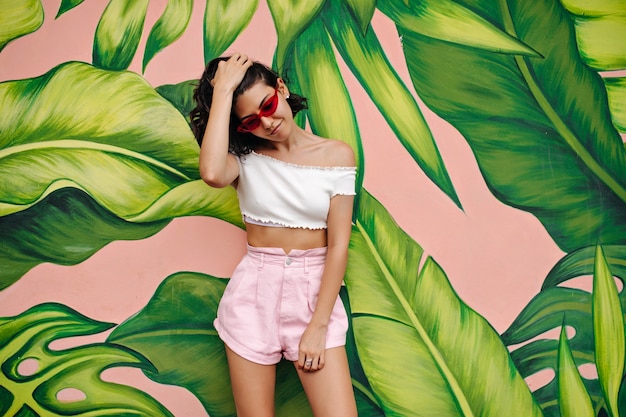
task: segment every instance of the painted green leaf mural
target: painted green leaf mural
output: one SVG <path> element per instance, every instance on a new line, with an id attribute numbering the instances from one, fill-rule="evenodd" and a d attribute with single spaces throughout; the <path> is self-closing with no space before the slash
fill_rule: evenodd
<path id="1" fill-rule="evenodd" d="M 576 33 L 576 42 L 585 63 L 595 69 L 604 71 L 622 69 L 626 69 L 626 47 L 624 42 L 615 42 L 615 39 L 626 39 L 626 6 L 622 1 L 606 0 L 597 0 L 592 2 L 581 0 L 561 0 L 562 4 L 571 14 L 574 21 Z"/>
<path id="2" fill-rule="evenodd" d="M 429 178 L 453 200 L 457 206 L 462 207 L 460 203 L 428 126 L 415 100 L 389 62 L 373 30 L 369 30 L 363 35 L 356 22 L 342 4 L 334 0 L 329 0 L 321 15 L 325 25 L 342 57 L 373 100 L 403 145 Z"/>
<path id="3" fill-rule="evenodd" d="M 33 265 L 43 261 L 67 264 L 83 260 L 114 239 L 143 238 L 154 233 L 173 217 L 188 215 L 213 215 L 237 225 L 242 225 L 235 193 L 231 188 L 216 190 L 205 185 L 198 177 L 197 165 L 198 147 L 183 116 L 139 76 L 130 72 L 113 72 L 97 69 L 84 63 L 66 63 L 38 78 L 0 83 L 0 103 L 4 111 L 0 123 L 0 130 L 7 133 L 0 136 L 0 213 L 3 217 L 2 227 L 23 239 L 6 239 L 12 244 L 4 246 L 0 254 L 13 268 L 3 270 L 1 289 L 11 284 Z M 36 208 L 51 195 L 65 188 L 71 188 L 86 194 L 100 207 L 73 193 L 68 202 Z M 86 228 L 64 233 L 57 229 L 59 225 L 67 226 L 74 215 Z M 34 209 L 19 222 L 24 230 L 9 216 L 28 209 Z M 77 213 L 57 209 L 74 205 L 81 207 Z M 145 223 L 145 231 L 139 227 L 128 223 Z M 37 220 L 29 224 L 26 219 L 32 215 Z M 39 231 L 27 238 L 27 231 Z M 122 176 L 125 181 L 111 181 Z"/>
<path id="4" fill-rule="evenodd" d="M 3 13 L 0 13 L 0 51 L 12 40 L 36 31 L 41 25 L 44 19 L 44 11 L 40 0 L 27 0 L 23 1 L 7 0 L 0 0 L 0 9 Z"/>
<path id="5" fill-rule="evenodd" d="M 596 250 L 592 299 L 592 313 L 594 334 L 595 362 L 600 383 L 610 415 L 614 417 L 619 417 L 618 404 L 618 395 L 624 372 L 626 343 L 625 345 L 624 319 L 621 305 L 615 281 L 603 253 L 602 249 L 599 245 Z"/>
<path id="6" fill-rule="evenodd" d="M 346 2 L 350 11 L 359 25 L 364 34 L 369 26 L 376 9 L 377 0 L 346 0 Z"/>
<path id="7" fill-rule="evenodd" d="M 214 58 L 220 56 L 250 22 L 258 6 L 258 0 L 239 0 L 235 2 L 228 0 L 206 0 L 206 6 L 204 18 L 204 62 L 207 63 Z"/>
<path id="8" fill-rule="evenodd" d="M 213 324 L 217 311 L 218 304 L 226 284 L 226 280 L 196 273 L 177 273 L 163 281 L 146 307 L 137 314 L 115 329 L 108 339 L 109 342 L 129 347 L 145 355 L 155 367 L 154 371 L 145 371 L 150 378 L 161 383 L 183 386 L 198 397 L 211 417 L 235 416 L 235 409 L 229 385 L 230 380 L 223 342 L 219 338 Z M 310 415 L 308 403 L 292 363 L 284 362 L 278 366 L 276 408 L 278 416 Z M 185 361 L 180 361 L 181 355 L 185 357 Z"/>
<path id="9" fill-rule="evenodd" d="M 609 106 L 612 118 L 615 125 L 618 130 L 623 133 L 626 133 L 626 77 L 614 77 L 608 78 L 607 76 L 604 80 L 606 86 L 608 97 Z"/>
<path id="10" fill-rule="evenodd" d="M 146 47 L 144 54 L 142 69 L 144 72 L 149 62 L 157 53 L 180 37 L 184 32 L 190 20 L 193 8 L 193 0 L 169 0 L 163 13 L 151 30 L 147 40 Z"/>
<path id="11" fill-rule="evenodd" d="M 544 58 L 520 57 L 484 52 L 419 36 L 402 27 L 397 27 L 404 40 L 403 48 L 411 77 L 417 92 L 427 105 L 459 130 L 471 146 L 486 182 L 495 196 L 506 204 L 531 212 L 541 221 L 557 244 L 566 252 L 600 242 L 604 244 L 624 244 L 626 240 L 626 150 L 621 138 L 611 122 L 605 89 L 600 76 L 580 61 L 569 14 L 556 2 L 533 3 L 532 7 L 525 1 L 510 1 L 507 7 L 489 1 L 481 0 L 472 2 L 462 1 L 491 21 L 498 22 L 510 33 L 539 52 Z"/>
<path id="12" fill-rule="evenodd" d="M 536 52 L 516 38 L 494 25 L 488 20 L 475 13 L 472 8 L 451 0 L 433 0 L 413 1 L 393 0 L 377 0 L 377 7 L 400 27 L 415 34 L 471 47 L 504 53 L 538 56 Z"/>
<path id="13" fill-rule="evenodd" d="M 114 415 L 130 415 L 150 417 L 172 416 L 167 409 L 146 394 L 134 388 L 101 380 L 100 375 L 105 369 L 122 366 L 149 369 L 151 365 L 143 358 L 124 347 L 102 344 L 94 344 L 59 350 L 50 350 L 49 343 L 62 338 L 95 334 L 109 329 L 112 325 L 91 320 L 62 305 L 49 303 L 33 307 L 18 317 L 0 317 L 0 414 L 4 416 L 50 416 L 87 415 L 97 416 Z M 67 390 L 74 390 L 82 394 L 79 400 L 61 400 L 57 396 Z"/>
<path id="14" fill-rule="evenodd" d="M 111 70 L 123 70 L 128 68 L 137 50 L 141 37 L 149 0 L 111 0 L 102 15 L 95 33 L 92 57 L 93 64 L 98 67 Z"/>
<path id="15" fill-rule="evenodd" d="M 268 5 L 273 18 L 278 38 L 275 55 L 276 67 L 279 71 L 283 71 L 283 66 L 285 58 L 292 43 L 301 32 L 305 30 L 312 20 L 317 16 L 327 0 L 267 0 Z"/>
<path id="16" fill-rule="evenodd" d="M 583 383 L 573 358 L 567 339 L 566 330 L 564 325 L 561 330 L 559 341 L 558 368 L 558 373 L 559 397 L 563 400 L 559 402 L 561 417 L 596 417 L 591 401 Z"/>
<path id="17" fill-rule="evenodd" d="M 615 358 L 624 357 L 626 347 L 620 340 L 619 331 L 594 331 L 593 309 L 599 307 L 610 310 L 600 313 L 605 327 L 610 324 L 621 323 L 622 335 L 624 331 L 624 312 L 626 312 L 626 292 L 622 291 L 619 297 L 615 289 L 612 295 L 608 284 L 607 265 L 617 265 L 620 273 L 624 272 L 623 247 L 608 246 L 603 248 L 605 255 L 598 255 L 596 246 L 582 249 L 566 256 L 553 268 L 545 282 L 542 290 L 526 307 L 502 335 L 504 342 L 511 346 L 524 343 L 562 325 L 573 328 L 575 333 L 568 343 L 577 366 L 588 364 L 598 364 L 600 360 L 598 354 L 604 349 L 604 357 L 601 361 L 612 385 L 612 393 L 614 400 L 624 375 L 623 368 Z M 533 375 L 545 369 L 551 369 L 558 373 L 558 344 L 556 340 L 545 338 L 540 338 L 515 349 L 511 355 L 521 374 L 525 377 Z M 534 392 L 535 396 L 548 416 L 558 416 L 558 387 L 555 379 Z M 582 379 L 597 412 L 607 404 L 598 378 L 592 379 Z M 600 297 L 604 301 L 592 301 L 592 294 L 587 291 L 566 287 L 573 278 L 595 275 L 594 297 Z M 604 280 L 603 288 L 598 289 L 598 280 Z M 599 343 L 594 342 L 596 335 L 602 339 Z"/>
<path id="18" fill-rule="evenodd" d="M 360 360 L 369 382 L 386 415 L 401 416 L 504 416 L 509 415 L 542 416 L 541 410 L 535 402 L 526 384 L 515 368 L 502 341 L 487 322 L 458 298 L 440 267 L 429 257 L 422 261 L 423 249 L 396 225 L 381 205 L 363 190 L 351 244 L 346 283 L 349 291 L 354 331 Z"/>
<path id="19" fill-rule="evenodd" d="M 58 18 L 65 13 L 69 11 L 82 3 L 85 0 L 62 0 L 58 12 L 56 16 L 56 18 Z"/>
<path id="20" fill-rule="evenodd" d="M 353 148 L 358 168 L 356 190 L 361 189 L 364 173 L 364 158 L 361 140 L 355 113 L 350 96 L 342 76 L 328 35 L 319 19 L 313 22 L 296 40 L 293 45 L 293 54 L 289 55 L 287 67 L 294 69 L 286 75 L 289 81 L 296 81 L 301 94 L 307 98 L 309 108 L 307 114 L 310 125 L 313 132 L 323 137 L 340 139 L 347 143 Z"/>

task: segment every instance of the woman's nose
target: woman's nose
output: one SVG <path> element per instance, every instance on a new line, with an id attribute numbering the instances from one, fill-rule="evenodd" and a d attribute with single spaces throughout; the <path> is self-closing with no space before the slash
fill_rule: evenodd
<path id="1" fill-rule="evenodd" d="M 260 116 L 261 123 L 264 128 L 267 129 L 271 127 L 273 122 L 273 118 L 270 116 L 262 116 L 261 118 Z"/>

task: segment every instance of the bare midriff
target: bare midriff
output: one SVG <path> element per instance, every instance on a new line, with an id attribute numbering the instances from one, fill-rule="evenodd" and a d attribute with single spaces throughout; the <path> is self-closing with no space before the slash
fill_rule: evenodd
<path id="1" fill-rule="evenodd" d="M 326 229 L 313 229 L 278 227 L 268 227 L 246 223 L 247 237 L 248 245 L 256 247 L 281 247 L 287 254 L 293 249 L 303 249 L 301 250 L 323 247 L 327 246 L 327 236 Z"/>

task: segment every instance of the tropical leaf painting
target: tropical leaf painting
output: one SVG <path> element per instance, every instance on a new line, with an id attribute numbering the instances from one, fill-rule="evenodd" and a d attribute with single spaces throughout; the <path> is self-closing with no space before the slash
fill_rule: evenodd
<path id="1" fill-rule="evenodd" d="M 626 300 L 626 81 L 626 6 L 623 1 L 541 0 L 394 0 L 236 1 L 212 0 L 0 1 L 0 416 L 103 415 L 235 415 L 224 348 L 212 324 L 228 275 L 210 271 L 227 268 L 224 256 L 240 249 L 242 224 L 235 189 L 211 189 L 200 180 L 197 163 L 199 150 L 188 125 L 196 79 L 209 59 L 238 50 L 264 57 L 310 105 L 297 122 L 321 136 L 342 139 L 356 151 L 358 175 L 348 267 L 341 294 L 350 317 L 347 350 L 359 416 L 491 416 L 626 416 L 625 324 Z M 277 368 L 276 412 L 279 417 L 313 415 L 292 364 L 282 361 Z M 121 243 L 143 248 L 142 259 L 156 268 L 139 272 L 109 254 Z M 489 205 L 511 213 L 515 229 L 536 233 L 510 235 L 494 215 L 481 229 L 467 225 L 478 216 L 490 217 Z M 513 300 L 506 327 L 477 294 L 482 287 L 491 302 Z M 105 288 L 115 294 L 97 306 L 72 307 Z M 168 254 L 181 245 L 205 262 L 186 264 Z M 114 369 L 143 371 L 144 381 L 128 375 L 113 383 L 107 373 Z M 198 230 L 211 223 L 208 233 L 172 237 L 184 221 Z M 175 387 L 197 401 L 192 406 L 167 393 Z M 135 290 L 133 306 L 125 306 L 115 297 Z M 513 255 L 535 254 L 539 268 L 526 258 L 518 268 Z M 87 47 L 58 39 L 69 32 L 74 40 L 90 39 Z M 484 234 L 492 237 L 490 246 L 474 248 Z M 520 296 L 523 279 L 538 285 Z M 54 288 L 55 271 L 61 271 L 65 284 Z M 456 268 L 470 258 L 475 268 Z M 224 252 L 209 253 L 207 241 Z M 511 247 L 511 252 L 496 252 L 498 246 Z"/>

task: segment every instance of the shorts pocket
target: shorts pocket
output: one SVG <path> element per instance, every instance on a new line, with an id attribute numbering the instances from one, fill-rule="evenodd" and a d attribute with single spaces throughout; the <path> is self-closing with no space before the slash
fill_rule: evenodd
<path id="1" fill-rule="evenodd" d="M 316 274 L 312 274 L 307 277 L 307 303 L 310 311 L 314 312 L 317 304 L 319 292 L 321 284 L 321 277 Z"/>

